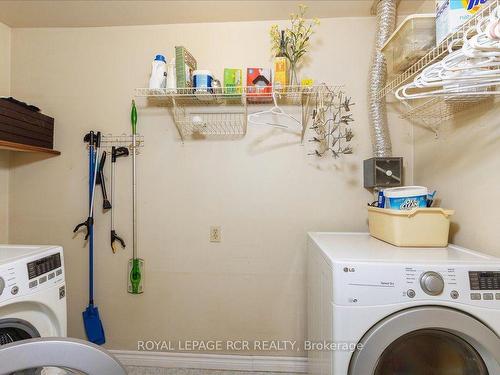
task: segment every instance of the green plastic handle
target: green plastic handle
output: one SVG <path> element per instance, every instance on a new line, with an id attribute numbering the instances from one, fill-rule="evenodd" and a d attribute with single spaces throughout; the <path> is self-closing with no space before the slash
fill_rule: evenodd
<path id="1" fill-rule="evenodd" d="M 135 100 L 132 100 L 131 119 L 132 128 L 132 132 L 133 134 L 137 134 L 137 111 L 135 103 Z"/>
<path id="2" fill-rule="evenodd" d="M 131 271 L 130 275 L 130 279 L 132 287 L 132 293 L 135 294 L 139 294 L 139 289 L 141 281 L 140 263 L 139 259 L 133 259 L 132 262 L 133 262 Z"/>

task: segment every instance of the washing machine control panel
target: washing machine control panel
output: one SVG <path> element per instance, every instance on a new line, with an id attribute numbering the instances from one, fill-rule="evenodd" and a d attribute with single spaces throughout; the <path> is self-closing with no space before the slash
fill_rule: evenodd
<path id="1" fill-rule="evenodd" d="M 13 298 L 18 298 L 44 289 L 53 287 L 60 284 L 64 284 L 64 268 L 63 264 L 62 251 L 58 248 L 49 250 L 44 253 L 38 254 L 22 259 L 18 259 L 8 263 L 0 264 L 0 306 L 4 302 Z"/>
<path id="2" fill-rule="evenodd" d="M 493 266 L 449 265 L 445 266 L 435 265 L 416 265 L 357 263 L 355 264 L 337 264 L 334 270 L 334 303 L 342 305 L 349 305 L 372 306 L 417 301 L 430 301 L 457 302 L 472 305 L 495 308 L 500 308 L 500 264 Z"/>
<path id="3" fill-rule="evenodd" d="M 57 269 L 61 267 L 61 258 L 60 253 L 56 253 L 31 262 L 27 263 L 28 276 L 30 280 L 45 274 L 49 272 Z"/>

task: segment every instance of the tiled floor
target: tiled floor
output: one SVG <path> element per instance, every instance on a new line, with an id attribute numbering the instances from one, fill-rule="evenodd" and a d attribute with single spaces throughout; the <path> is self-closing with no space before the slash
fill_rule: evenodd
<path id="1" fill-rule="evenodd" d="M 183 369 L 171 369 L 150 367 L 146 367 L 126 366 L 129 375 L 286 375 L 283 373 L 257 372 L 226 371 L 214 370 Z M 285 374 L 288 375 L 295 375 L 293 374 Z"/>

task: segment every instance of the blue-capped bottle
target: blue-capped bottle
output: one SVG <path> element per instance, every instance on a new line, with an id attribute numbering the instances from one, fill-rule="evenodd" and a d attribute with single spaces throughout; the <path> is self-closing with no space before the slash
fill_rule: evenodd
<path id="1" fill-rule="evenodd" d="M 166 77 L 167 73 L 166 60 L 165 56 L 161 55 L 157 55 L 152 63 L 152 68 L 151 75 L 149 83 L 149 89 L 160 89 L 166 87 Z"/>

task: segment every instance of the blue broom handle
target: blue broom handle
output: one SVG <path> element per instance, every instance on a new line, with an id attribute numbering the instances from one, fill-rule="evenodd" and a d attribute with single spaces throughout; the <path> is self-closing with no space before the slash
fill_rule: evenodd
<path id="1" fill-rule="evenodd" d="M 89 229 L 89 304 L 93 305 L 94 296 L 93 283 L 93 235 L 93 223 L 91 222 Z M 95 155 L 94 146 L 90 144 L 89 151 L 89 213 L 92 205 L 92 198 L 94 186 L 94 179 L 95 159 Z M 93 212 L 91 212 L 92 218 L 93 216 Z"/>

